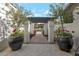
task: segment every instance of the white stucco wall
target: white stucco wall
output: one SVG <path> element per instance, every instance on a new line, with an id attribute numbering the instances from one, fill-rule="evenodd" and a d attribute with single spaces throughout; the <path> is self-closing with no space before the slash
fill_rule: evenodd
<path id="1" fill-rule="evenodd" d="M 12 30 L 11 23 L 12 25 L 11 19 L 7 14 L 6 16 L 6 12 L 11 10 L 10 9 L 9 7 L 4 4 L 6 3 L 0 3 L 0 21 L 4 21 L 3 22 L 5 25 L 6 26 L 5 33 L 6 34 L 5 37 L 8 37 L 10 34 Z M 12 5 L 9 3 L 8 3 L 11 8 L 14 8 L 14 10 L 17 8 L 13 7 L 13 5 Z M 2 25 L 1 25 L 2 27 L 4 26 Z"/>

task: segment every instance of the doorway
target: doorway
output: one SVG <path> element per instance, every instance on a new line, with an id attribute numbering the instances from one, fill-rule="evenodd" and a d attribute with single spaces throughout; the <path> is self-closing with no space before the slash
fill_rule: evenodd
<path id="1" fill-rule="evenodd" d="M 44 34 L 44 24 L 46 23 L 34 23 L 34 33 L 33 35 L 32 33 L 30 37 L 31 43 L 35 43 L 42 44 L 48 43 L 48 39 L 47 38 Z"/>

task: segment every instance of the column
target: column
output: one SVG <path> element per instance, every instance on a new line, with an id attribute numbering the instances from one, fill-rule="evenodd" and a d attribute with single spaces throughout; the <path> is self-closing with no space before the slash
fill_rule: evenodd
<path id="1" fill-rule="evenodd" d="M 54 43 L 54 25 L 52 21 L 48 21 L 48 42 L 50 43 Z"/>
<path id="2" fill-rule="evenodd" d="M 30 28 L 30 33 L 33 34 L 34 34 L 34 23 L 31 23 Z"/>
<path id="3" fill-rule="evenodd" d="M 46 22 L 44 25 L 44 35 L 48 35 L 48 24 Z"/>
<path id="4" fill-rule="evenodd" d="M 24 43 L 29 43 L 30 41 L 30 21 L 28 21 L 24 26 Z"/>

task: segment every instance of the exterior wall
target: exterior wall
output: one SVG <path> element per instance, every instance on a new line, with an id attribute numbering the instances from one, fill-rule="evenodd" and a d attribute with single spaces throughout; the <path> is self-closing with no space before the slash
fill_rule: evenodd
<path id="1" fill-rule="evenodd" d="M 7 3 L 9 5 L 7 6 L 4 4 L 6 3 L 0 3 L 0 51 L 4 50 L 5 49 L 9 46 L 8 44 L 8 40 L 6 39 L 5 41 L 5 38 L 9 38 L 8 37 L 10 34 L 12 29 L 11 24 L 12 24 L 11 20 L 12 20 L 7 13 L 9 10 L 10 12 L 10 10 L 9 6 L 14 9 L 11 4 Z"/>
<path id="2" fill-rule="evenodd" d="M 12 8 L 15 10 L 17 10 L 12 4 L 8 3 L 7 2 L 7 6 L 6 3 L 0 3 L 0 21 L 1 23 L 2 22 L 4 23 L 1 25 L 2 24 L 0 23 L 1 27 L 2 25 L 3 26 L 5 26 L 5 38 L 7 38 L 10 34 L 12 31 L 12 29 L 11 24 L 12 24 L 11 20 L 12 20 L 9 16 L 8 14 L 7 16 L 7 12 L 9 12 L 11 7 Z M 2 29 L 3 28 L 1 28 L 1 29 Z"/>
<path id="3" fill-rule="evenodd" d="M 78 24 L 79 26 L 79 14 L 76 13 L 79 13 L 79 5 L 76 7 L 75 8 L 72 13 L 73 13 L 74 22 L 69 24 L 64 24 L 65 28 L 66 27 L 71 31 L 75 31 L 75 34 L 79 34 L 79 29 L 78 31 L 79 27 Z"/>
<path id="4" fill-rule="evenodd" d="M 2 26 L 0 27 L 2 31 L 1 31 L 1 39 L 0 40 L 3 40 L 2 36 L 3 37 L 3 26 L 4 26 L 4 24 L 6 25 L 7 24 L 7 21 L 6 21 L 6 11 L 4 9 L 9 10 L 5 5 L 4 3 L 0 3 L 0 22 L 1 22 L 0 25 Z M 7 34 L 5 33 L 7 37 Z M 7 30 L 5 31 L 6 32 Z M 3 23 L 1 24 L 1 23 Z"/>
<path id="5" fill-rule="evenodd" d="M 74 22 L 69 24 L 64 24 L 64 27 L 71 31 L 75 31 L 74 35 L 73 33 L 74 37 L 74 48 L 76 49 L 79 45 L 79 13 L 78 15 L 79 11 L 79 5 L 74 8 L 72 13 L 73 13 Z M 70 9 L 69 8 L 69 10 L 70 10 Z"/>

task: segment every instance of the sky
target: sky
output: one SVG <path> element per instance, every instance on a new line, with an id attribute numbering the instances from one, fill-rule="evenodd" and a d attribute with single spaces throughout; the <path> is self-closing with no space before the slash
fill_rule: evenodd
<path id="1" fill-rule="evenodd" d="M 32 14 L 33 12 L 34 17 L 44 17 L 48 16 L 49 9 L 50 3 L 21 3 L 20 5 L 26 9 L 29 10 L 31 10 Z"/>

